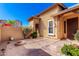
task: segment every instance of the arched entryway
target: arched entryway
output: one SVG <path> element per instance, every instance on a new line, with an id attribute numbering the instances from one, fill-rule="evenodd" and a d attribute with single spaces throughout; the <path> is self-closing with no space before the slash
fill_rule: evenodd
<path id="1" fill-rule="evenodd" d="M 79 29 L 79 22 L 78 24 L 79 20 L 79 14 L 73 13 L 75 12 L 71 12 L 64 14 L 62 17 L 62 27 L 63 31 L 62 29 L 63 35 L 64 37 L 70 39 L 74 39 L 74 35 Z"/>
<path id="2" fill-rule="evenodd" d="M 40 37 L 41 37 L 40 30 L 40 23 L 36 24 L 35 25 L 35 31 L 37 32 L 37 36 Z"/>
<path id="3" fill-rule="evenodd" d="M 35 20 L 34 18 L 34 31 L 37 32 L 37 36 L 40 37 L 41 37 L 41 28 L 40 23 L 41 25 L 41 19 L 39 18 Z"/>
<path id="4" fill-rule="evenodd" d="M 67 38 L 72 39 L 74 38 L 74 34 L 77 32 L 78 28 L 78 17 L 74 17 L 76 18 L 67 19 Z"/>

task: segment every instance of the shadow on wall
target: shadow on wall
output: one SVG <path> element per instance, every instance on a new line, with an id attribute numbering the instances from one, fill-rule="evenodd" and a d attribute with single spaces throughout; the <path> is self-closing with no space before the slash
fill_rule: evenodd
<path id="1" fill-rule="evenodd" d="M 23 33 L 21 28 L 8 27 L 4 26 L 3 28 L 2 26 L 1 33 L 1 41 L 9 40 L 10 37 L 14 37 L 16 39 L 14 40 L 24 39 Z"/>

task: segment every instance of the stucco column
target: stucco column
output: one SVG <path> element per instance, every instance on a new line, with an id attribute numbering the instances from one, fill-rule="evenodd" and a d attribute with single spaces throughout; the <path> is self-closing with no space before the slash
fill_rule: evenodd
<path id="1" fill-rule="evenodd" d="M 59 34 L 59 38 L 62 39 L 64 38 L 64 22 L 63 17 L 59 16 L 61 17 L 57 19 L 59 19 L 59 32 L 60 30 Z"/>
<path id="2" fill-rule="evenodd" d="M 78 32 L 79 30 L 79 15 L 78 17 Z"/>
<path id="3" fill-rule="evenodd" d="M 57 36 L 58 40 L 60 38 L 59 34 L 60 36 L 60 17 L 57 17 Z"/>
<path id="4" fill-rule="evenodd" d="M 63 21 L 63 20 L 61 16 L 60 16 L 56 19 L 58 19 L 57 22 L 57 37 L 58 39 L 62 39 L 64 36 L 63 27 L 64 29 L 63 24 L 64 26 Z"/>
<path id="5" fill-rule="evenodd" d="M 33 32 L 37 31 L 36 30 L 35 25 L 35 20 L 33 18 Z"/>
<path id="6" fill-rule="evenodd" d="M 1 27 L 0 29 L 0 43 L 1 41 Z"/>

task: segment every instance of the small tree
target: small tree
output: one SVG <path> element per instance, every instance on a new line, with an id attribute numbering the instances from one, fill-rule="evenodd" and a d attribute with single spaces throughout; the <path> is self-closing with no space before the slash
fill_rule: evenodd
<path id="1" fill-rule="evenodd" d="M 16 21 L 14 20 L 6 20 L 6 23 L 9 24 L 16 25 Z"/>
<path id="2" fill-rule="evenodd" d="M 27 33 L 31 30 L 29 28 L 25 28 L 24 31 L 26 33 Z"/>
<path id="3" fill-rule="evenodd" d="M 25 34 L 29 33 L 32 29 L 27 27 L 26 27 L 22 29 L 24 34 Z"/>

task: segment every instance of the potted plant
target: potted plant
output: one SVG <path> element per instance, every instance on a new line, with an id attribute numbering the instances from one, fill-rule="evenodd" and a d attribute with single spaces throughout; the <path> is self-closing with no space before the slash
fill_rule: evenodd
<path id="1" fill-rule="evenodd" d="M 32 38 L 37 38 L 37 32 L 34 32 L 31 34 Z"/>

